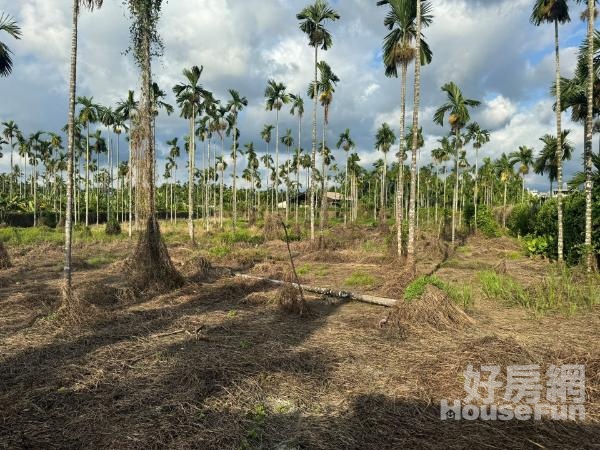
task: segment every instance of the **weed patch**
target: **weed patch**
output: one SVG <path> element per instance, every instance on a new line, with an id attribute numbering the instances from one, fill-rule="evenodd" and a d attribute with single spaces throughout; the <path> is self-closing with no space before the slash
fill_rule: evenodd
<path id="1" fill-rule="evenodd" d="M 355 272 L 343 282 L 348 286 L 370 286 L 374 285 L 377 281 L 375 277 L 369 274 L 362 272 Z"/>
<path id="2" fill-rule="evenodd" d="M 599 281 L 598 277 L 585 275 L 576 277 L 572 270 L 565 268 L 554 271 L 545 277 L 538 283 L 528 287 L 524 287 L 511 277 L 491 271 L 479 272 L 479 279 L 484 293 L 488 298 L 497 299 L 511 306 L 520 306 L 531 310 L 537 314 L 544 314 L 550 312 L 559 312 L 569 314 L 573 314 L 579 310 L 592 307 L 600 302 L 599 294 L 597 288 Z"/>

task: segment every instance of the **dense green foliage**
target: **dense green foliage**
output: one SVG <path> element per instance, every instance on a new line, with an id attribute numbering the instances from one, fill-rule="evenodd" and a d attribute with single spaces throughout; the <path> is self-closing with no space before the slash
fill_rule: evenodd
<path id="1" fill-rule="evenodd" d="M 117 220 L 113 218 L 113 219 L 109 220 L 106 225 L 105 231 L 107 235 L 117 235 L 121 233 L 121 228 L 120 224 Z"/>
<path id="2" fill-rule="evenodd" d="M 557 251 L 557 243 L 555 237 L 557 233 L 557 213 L 556 198 L 551 198 L 541 204 L 537 202 L 523 203 L 514 207 L 507 221 L 507 225 L 513 234 L 524 237 L 526 251 L 531 255 L 540 255 L 556 259 Z M 565 260 L 570 264 L 578 264 L 586 250 L 584 246 L 585 220 L 585 198 L 583 192 L 576 192 L 563 198 L 564 218 Z M 593 207 L 593 215 L 594 219 L 592 239 L 594 250 L 597 256 L 600 245 L 600 223 L 597 218 L 600 213 L 600 204 L 597 187 Z"/>
<path id="3" fill-rule="evenodd" d="M 488 207 L 481 207 L 478 212 L 477 219 L 477 229 L 481 232 L 488 237 L 497 237 L 501 235 L 500 225 L 498 223 L 495 219 Z"/>

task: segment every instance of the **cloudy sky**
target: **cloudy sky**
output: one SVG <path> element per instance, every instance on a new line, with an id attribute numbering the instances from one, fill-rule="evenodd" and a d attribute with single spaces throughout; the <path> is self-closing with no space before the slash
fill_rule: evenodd
<path id="1" fill-rule="evenodd" d="M 492 132 L 492 140 L 482 151 L 483 155 L 496 157 L 524 145 L 540 150 L 539 136 L 556 131 L 548 91 L 554 75 L 553 30 L 551 25 L 535 28 L 528 21 L 533 0 L 435 0 L 433 10 L 434 22 L 424 33 L 435 55 L 432 64 L 423 68 L 421 117 L 426 139 L 422 163 L 428 163 L 430 151 L 447 131 L 432 122 L 433 111 L 445 100 L 439 88 L 447 81 L 456 81 L 466 96 L 483 101 L 473 118 Z M 311 77 L 313 55 L 295 17 L 308 0 L 169 0 L 164 7 L 160 28 L 166 54 L 154 64 L 155 79 L 169 95 L 169 102 L 175 104 L 171 89 L 182 77 L 183 68 L 203 64 L 202 84 L 220 99 L 227 100 L 227 89 L 235 88 L 249 99 L 249 107 L 240 114 L 241 143 L 253 141 L 258 149 L 265 149 L 258 133 L 265 123 L 274 123 L 276 113 L 265 111 L 263 94 L 267 79 L 273 78 L 286 84 L 290 92 L 304 94 Z M 386 120 L 398 131 L 400 81 L 385 77 L 381 59 L 381 42 L 387 31 L 382 25 L 386 7 L 375 7 L 375 0 L 332 0 L 332 5 L 341 14 L 341 20 L 329 25 L 334 41 L 332 49 L 323 55 L 341 80 L 336 91 L 331 112 L 329 142 L 333 142 L 345 128 L 350 128 L 364 166 L 369 166 L 380 157 L 373 149 L 375 129 Z M 8 41 L 15 54 L 15 67 L 11 77 L 0 79 L 0 121 L 14 119 L 25 133 L 41 130 L 59 130 L 66 122 L 72 0 L 0 0 L 0 9 L 19 20 L 23 33 L 22 41 Z M 112 105 L 125 97 L 129 89 L 138 90 L 138 75 L 130 56 L 123 54 L 128 46 L 129 18 L 120 0 L 105 0 L 103 9 L 84 13 L 80 19 L 78 93 L 105 105 Z M 579 21 L 580 6 L 571 1 L 573 22 L 561 27 L 563 75 L 571 76 L 575 65 L 577 48 L 585 36 L 585 25 Z M 158 118 L 159 165 L 164 167 L 165 140 L 186 134 L 186 124 L 177 114 Z M 580 169 L 584 131 L 565 116 L 565 127 L 572 129 L 571 140 L 578 150 L 566 169 L 567 177 Z M 310 149 L 310 104 L 307 104 L 302 148 Z M 281 115 L 281 131 L 291 127 L 296 137 L 297 121 L 286 110 Z M 532 188 L 547 189 L 548 184 L 544 178 L 531 174 L 527 181 Z M 412 108 L 412 86 L 409 86 L 408 110 Z M 6 170 L 7 157 L 0 159 L 0 169 Z M 338 164 L 344 166 L 344 156 L 336 152 Z M 178 172 L 181 179 L 185 171 L 183 161 Z"/>

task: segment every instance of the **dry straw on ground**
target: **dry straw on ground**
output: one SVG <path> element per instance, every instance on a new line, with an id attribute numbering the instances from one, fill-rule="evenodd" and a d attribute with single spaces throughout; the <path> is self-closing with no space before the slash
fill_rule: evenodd
<path id="1" fill-rule="evenodd" d="M 474 320 L 453 303 L 451 299 L 441 290 L 435 286 L 428 285 L 421 296 L 410 302 L 400 301 L 393 307 L 388 320 L 392 326 L 405 332 L 410 331 L 415 331 L 419 332 L 424 330 L 431 329 L 438 331 L 449 331 L 456 330 L 465 326 L 475 324 Z"/>
<path id="2" fill-rule="evenodd" d="M 278 289 L 276 298 L 282 310 L 287 313 L 303 317 L 307 317 L 311 315 L 311 311 L 304 298 L 301 288 L 296 283 L 295 275 L 289 270 L 284 276 L 283 281 L 287 282 Z"/>
<path id="3" fill-rule="evenodd" d="M 3 242 L 1 240 L 0 242 L 0 269 L 6 269 L 11 267 L 12 265 L 10 257 Z"/>

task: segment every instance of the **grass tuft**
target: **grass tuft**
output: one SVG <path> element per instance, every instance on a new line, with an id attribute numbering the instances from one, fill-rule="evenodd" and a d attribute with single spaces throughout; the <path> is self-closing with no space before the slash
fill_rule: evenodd
<path id="1" fill-rule="evenodd" d="M 369 274 L 362 272 L 355 272 L 343 282 L 348 286 L 370 286 L 374 285 L 377 281 L 375 277 Z"/>
<path id="2" fill-rule="evenodd" d="M 571 315 L 583 309 L 588 309 L 600 302 L 600 294 L 597 287 L 600 281 L 597 275 L 577 275 L 573 269 L 563 268 L 553 271 L 536 284 L 525 287 L 509 276 L 490 271 L 479 272 L 479 279 L 483 292 L 488 298 L 497 299 L 511 306 L 520 306 L 541 315 L 552 312 L 558 312 Z"/>

